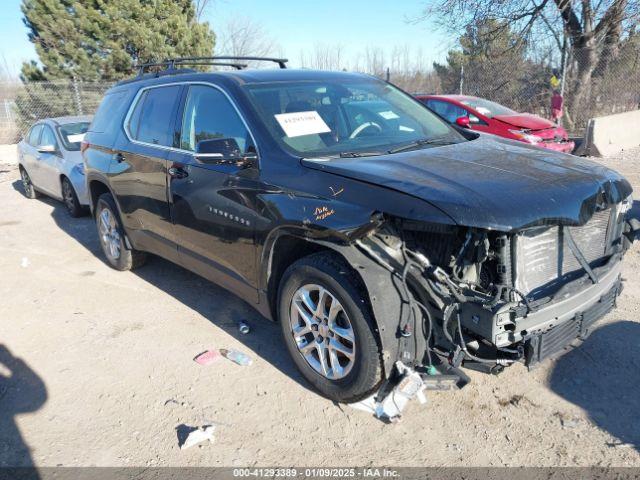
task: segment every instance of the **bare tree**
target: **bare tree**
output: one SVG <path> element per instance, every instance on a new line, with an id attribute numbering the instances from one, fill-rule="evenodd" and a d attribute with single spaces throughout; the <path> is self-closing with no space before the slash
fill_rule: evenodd
<path id="1" fill-rule="evenodd" d="M 208 8 L 210 6 L 213 4 L 213 0 L 194 0 L 195 15 L 196 21 L 198 21 L 199 22 L 202 16 Z"/>
<path id="2" fill-rule="evenodd" d="M 218 36 L 218 45 L 217 50 L 221 55 L 242 56 L 274 56 L 281 50 L 276 42 L 261 25 L 246 17 L 240 17 L 231 20 L 224 26 Z M 258 67 L 263 66 L 258 62 L 250 62 L 252 67 Z"/>
<path id="3" fill-rule="evenodd" d="M 314 46 L 312 51 L 307 54 L 303 51 L 300 51 L 299 58 L 300 67 L 322 70 L 340 70 L 346 67 L 345 59 L 343 57 L 343 46 L 338 44 L 332 45 L 317 43 Z"/>
<path id="4" fill-rule="evenodd" d="M 432 0 L 426 7 L 423 13 L 414 20 L 419 21 L 436 16 L 444 28 L 461 33 L 473 25 L 488 19 L 498 20 L 497 24 L 517 32 L 520 42 L 547 48 L 549 41 L 555 44 L 558 52 L 565 49 L 564 37 L 568 39 L 573 66 L 573 88 L 570 94 L 570 103 L 577 104 L 583 102 L 593 76 L 605 71 L 608 65 L 616 56 L 626 34 L 636 32 L 640 15 L 640 2 L 636 0 L 517 0 L 510 1 L 497 0 Z"/>

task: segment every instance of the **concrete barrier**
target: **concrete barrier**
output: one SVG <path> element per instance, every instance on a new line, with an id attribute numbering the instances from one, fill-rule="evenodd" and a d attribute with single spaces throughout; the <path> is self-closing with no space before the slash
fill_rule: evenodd
<path id="1" fill-rule="evenodd" d="M 18 159 L 17 144 L 0 144 L 0 164 L 18 164 Z"/>
<path id="2" fill-rule="evenodd" d="M 600 157 L 612 155 L 624 150 L 640 146 L 640 110 L 633 111 L 590 119 L 587 128 L 583 145 L 580 152 L 587 155 Z"/>

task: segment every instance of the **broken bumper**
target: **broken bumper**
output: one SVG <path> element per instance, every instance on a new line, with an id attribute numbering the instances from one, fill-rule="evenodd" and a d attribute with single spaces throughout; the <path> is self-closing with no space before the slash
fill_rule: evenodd
<path id="1" fill-rule="evenodd" d="M 575 281 L 572 289 L 568 289 L 558 292 L 556 300 L 525 315 L 518 317 L 512 305 L 506 304 L 493 311 L 483 309 L 481 305 L 466 304 L 461 306 L 461 321 L 466 328 L 484 337 L 498 347 L 505 347 L 522 340 L 530 341 L 536 337 L 565 329 L 573 331 L 567 324 L 575 324 L 575 335 L 571 340 L 581 334 L 585 317 L 590 321 L 589 326 L 610 310 L 616 297 L 621 292 L 621 274 L 622 264 L 620 256 L 615 256 L 605 265 L 595 270 L 599 279 L 598 283 L 593 284 L 585 277 Z M 610 307 L 604 308 L 605 303 Z"/>
<path id="2" fill-rule="evenodd" d="M 564 142 L 543 142 L 538 145 L 546 149 L 564 153 L 569 153 L 569 154 L 573 152 L 575 148 L 575 143 L 572 141 L 568 141 Z"/>

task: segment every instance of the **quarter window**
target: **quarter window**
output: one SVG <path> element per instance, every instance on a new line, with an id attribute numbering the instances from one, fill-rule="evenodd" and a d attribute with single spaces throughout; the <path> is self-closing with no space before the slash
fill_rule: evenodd
<path id="1" fill-rule="evenodd" d="M 141 142 L 158 145 L 167 146 L 172 146 L 173 142 L 171 132 L 173 121 L 181 87 L 177 85 L 172 86 L 153 88 L 145 91 L 140 97 L 129 120 L 129 132 L 133 139 Z"/>
<path id="2" fill-rule="evenodd" d="M 119 121 L 121 125 L 123 113 L 129 102 L 125 102 L 126 98 L 126 92 L 122 91 L 121 92 L 107 93 L 98 108 L 90 128 L 90 131 L 100 133 L 113 132 L 115 129 Z"/>
<path id="3" fill-rule="evenodd" d="M 221 139 L 229 141 L 220 143 L 228 146 L 233 140 L 237 144 L 239 152 L 244 153 L 255 150 L 248 131 L 234 107 L 222 92 L 214 88 L 201 85 L 194 85 L 189 88 L 184 110 L 180 142 L 180 147 L 185 150 L 197 152 L 205 150 L 209 153 L 215 153 L 216 147 L 210 148 L 200 148 L 203 141 Z"/>

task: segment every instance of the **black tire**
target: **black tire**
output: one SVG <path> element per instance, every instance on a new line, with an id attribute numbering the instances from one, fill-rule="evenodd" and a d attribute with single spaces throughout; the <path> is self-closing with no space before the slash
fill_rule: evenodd
<path id="1" fill-rule="evenodd" d="M 85 210 L 81 205 L 78 200 L 77 195 L 73 186 L 70 181 L 67 177 L 63 177 L 61 183 L 61 188 L 63 200 L 66 209 L 70 216 L 75 218 L 80 216 L 84 214 Z"/>
<path id="2" fill-rule="evenodd" d="M 146 260 L 146 253 L 128 248 L 125 239 L 125 235 L 115 202 L 110 193 L 104 193 L 99 198 L 96 205 L 95 214 L 96 223 L 100 244 L 110 266 L 121 271 L 131 270 L 142 266 Z M 104 218 L 103 213 L 109 216 L 109 224 L 108 235 L 104 235 L 100 225 Z M 118 256 L 110 249 L 110 245 L 119 246 Z"/>
<path id="3" fill-rule="evenodd" d="M 281 279 L 278 295 L 278 315 L 285 344 L 296 366 L 308 381 L 323 395 L 335 401 L 349 403 L 358 401 L 372 394 L 382 381 L 382 362 L 373 320 L 367 302 L 362 298 L 367 293 L 360 286 L 354 273 L 335 255 L 322 252 L 301 259 L 288 268 Z M 355 358 L 349 372 L 343 378 L 331 379 L 315 370 L 300 351 L 292 330 L 291 314 L 294 297 L 299 289 L 309 285 L 317 285 L 327 290 L 331 296 L 338 300 L 350 323 L 354 336 Z M 328 342 L 334 339 L 324 338 Z M 312 341 L 305 344 L 310 346 Z"/>
<path id="4" fill-rule="evenodd" d="M 39 194 L 33 185 L 30 178 L 25 168 L 21 166 L 20 169 L 21 178 L 22 182 L 23 190 L 25 196 L 30 199 L 34 199 L 38 198 Z"/>

